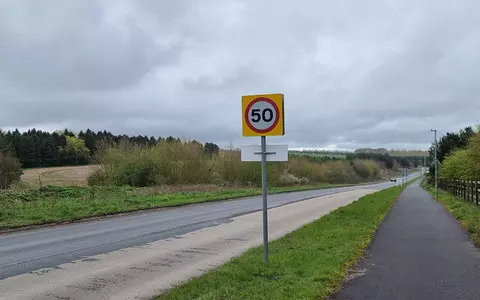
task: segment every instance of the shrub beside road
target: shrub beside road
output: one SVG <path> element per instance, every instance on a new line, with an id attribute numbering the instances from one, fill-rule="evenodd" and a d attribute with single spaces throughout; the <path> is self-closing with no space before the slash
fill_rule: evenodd
<path id="1" fill-rule="evenodd" d="M 261 174 L 259 170 L 259 164 L 254 162 L 242 162 L 240 158 L 240 151 L 233 149 L 222 150 L 216 154 L 207 155 L 201 143 L 191 142 L 167 142 L 163 141 L 151 146 L 141 146 L 129 143 L 122 143 L 118 145 L 103 145 L 98 147 L 96 163 L 101 167 L 89 176 L 89 185 L 126 185 L 140 187 L 147 186 L 181 184 L 207 184 L 249 186 L 261 186 Z M 299 184 L 332 183 L 356 183 L 378 179 L 382 165 L 369 160 L 316 162 L 304 157 L 293 156 L 286 162 L 273 162 L 268 164 L 267 170 L 269 182 L 272 186 L 285 186 Z"/>

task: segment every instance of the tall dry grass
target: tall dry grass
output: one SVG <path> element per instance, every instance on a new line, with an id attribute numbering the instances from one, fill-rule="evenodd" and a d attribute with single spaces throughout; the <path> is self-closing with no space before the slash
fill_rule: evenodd
<path id="1" fill-rule="evenodd" d="M 103 144 L 98 147 L 96 162 L 100 166 L 88 179 L 90 185 L 127 185 L 140 187 L 144 186 L 190 184 L 210 184 L 234 186 L 261 186 L 260 164 L 253 162 L 242 162 L 240 158 L 240 151 L 233 149 L 222 150 L 219 154 L 211 156 L 206 154 L 202 145 L 195 142 L 169 142 L 163 141 L 151 147 L 140 146 L 126 142 L 122 142 L 118 145 Z M 334 161 L 322 163 L 315 162 L 301 157 L 295 157 L 286 162 L 268 163 L 267 174 L 270 186 L 279 186 L 310 183 L 352 183 L 373 177 L 378 171 L 374 162 L 357 161 L 353 164 L 348 161 Z M 367 171 L 361 176 L 355 172 L 356 168 L 362 168 Z"/>

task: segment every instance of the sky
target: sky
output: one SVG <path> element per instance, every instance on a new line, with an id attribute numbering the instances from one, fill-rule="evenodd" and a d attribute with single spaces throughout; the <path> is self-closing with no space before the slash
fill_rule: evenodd
<path id="1" fill-rule="evenodd" d="M 276 0 L 179 0 L 173 1 L 137 0 L 0 0 L 0 126 L 3 130 L 36 128 L 50 131 L 65 128 L 77 131 L 88 128 L 121 134 L 174 136 L 227 146 L 259 143 L 259 139 L 242 137 L 241 95 L 283 93 L 285 97 L 285 136 L 267 138 L 267 142 L 288 145 L 293 148 L 353 149 L 363 147 L 426 149 L 434 138 L 430 128 L 438 129 L 440 135 L 480 122 L 480 17 L 480 0 L 362 0 L 312 1 Z"/>

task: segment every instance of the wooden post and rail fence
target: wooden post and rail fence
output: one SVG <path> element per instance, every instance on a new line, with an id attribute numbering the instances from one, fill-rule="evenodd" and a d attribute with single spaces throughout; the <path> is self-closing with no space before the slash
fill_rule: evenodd
<path id="1" fill-rule="evenodd" d="M 480 197 L 479 193 L 480 185 L 480 181 L 468 180 L 456 180 L 452 179 L 438 178 L 438 187 L 458 197 L 460 197 L 467 201 L 474 203 L 479 206 Z"/>

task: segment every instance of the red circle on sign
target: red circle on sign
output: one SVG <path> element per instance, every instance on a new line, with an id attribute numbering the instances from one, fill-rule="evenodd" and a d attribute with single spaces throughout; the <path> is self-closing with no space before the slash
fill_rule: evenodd
<path id="1" fill-rule="evenodd" d="M 247 125 L 251 130 L 257 133 L 266 133 L 274 129 L 277 125 L 279 121 L 280 116 L 279 115 L 279 109 L 275 102 L 269 98 L 259 97 L 250 102 L 246 108 L 244 117 Z M 276 118 L 272 125 L 269 127 L 265 129 L 258 129 L 253 126 L 250 122 L 248 115 L 250 110 L 253 105 L 262 101 L 267 102 L 271 105 L 272 105 L 275 110 L 276 114 Z"/>

